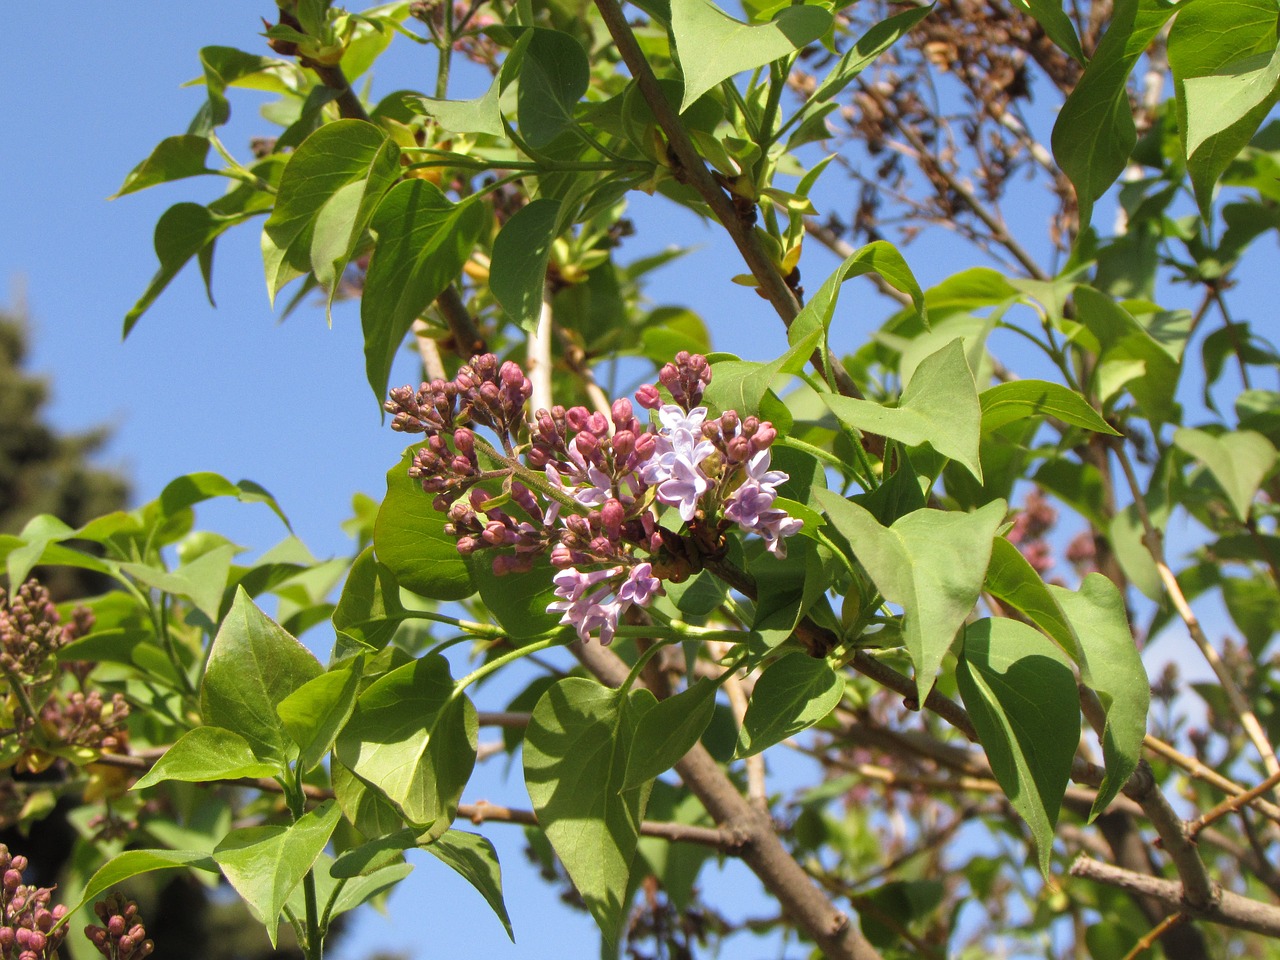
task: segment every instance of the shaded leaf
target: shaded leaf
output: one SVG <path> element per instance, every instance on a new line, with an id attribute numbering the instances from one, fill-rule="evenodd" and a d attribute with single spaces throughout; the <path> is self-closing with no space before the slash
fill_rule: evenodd
<path id="1" fill-rule="evenodd" d="M 392 571 L 374 556 L 374 549 L 371 544 L 356 558 L 344 584 L 341 596 L 331 618 L 336 632 L 356 644 L 375 650 L 383 649 L 394 635 L 407 612 L 399 598 L 399 586 Z"/>
<path id="2" fill-rule="evenodd" d="M 494 241 L 490 274 L 490 288 L 494 297 L 510 317 L 528 332 L 535 330 L 540 315 L 546 282 L 546 272 L 552 244 L 558 234 L 561 202 L 541 197 L 521 208 L 505 223 Z"/>
<path id="3" fill-rule="evenodd" d="M 512 926 L 505 904 L 502 891 L 501 871 L 496 852 L 491 842 L 485 837 L 468 832 L 451 829 L 423 848 L 467 880 L 483 897 L 502 923 L 511 942 L 515 942 Z"/>
<path id="4" fill-rule="evenodd" d="M 319 662 L 302 644 L 262 613 L 241 587 L 237 588 L 236 597 L 213 642 L 201 689 L 201 709 L 205 723 L 234 731 L 245 739 L 259 759 L 284 764 L 295 754 L 295 747 L 276 711 L 276 706 L 295 690 L 323 672 Z"/>
<path id="5" fill-rule="evenodd" d="M 395 804 L 411 824 L 430 828 L 437 835 L 447 830 L 455 815 L 461 792 L 470 776 L 476 758 L 477 720 L 474 707 L 465 695 L 454 695 L 454 685 L 447 661 L 435 653 L 394 670 L 374 682 L 357 699 L 354 712 L 335 743 L 335 757 L 367 784 L 376 788 Z"/>
<path id="6" fill-rule="evenodd" d="M 474 99 L 457 101 L 441 100 L 420 96 L 409 96 L 405 98 L 406 105 L 416 112 L 424 113 L 434 119 L 444 129 L 453 133 L 471 133 L 502 137 L 506 134 L 499 105 L 499 97 L 502 78 L 497 76 L 482 96 Z"/>
<path id="7" fill-rule="evenodd" d="M 233 830 L 215 847 L 213 856 L 231 885 L 243 899 L 253 914 L 266 928 L 271 944 L 275 946 L 279 917 L 290 894 L 321 855 L 342 814 L 335 801 L 327 800 L 289 826 L 266 825 Z"/>
<path id="8" fill-rule="evenodd" d="M 641 785 L 671 768 L 697 744 L 710 723 L 714 713 L 719 685 L 704 677 L 682 692 L 660 701 L 640 718 L 635 729 L 621 789 L 625 791 Z"/>
<path id="9" fill-rule="evenodd" d="M 73 914 L 86 905 L 95 901 L 114 887 L 133 877 L 160 870 L 187 867 L 217 873 L 218 866 L 207 852 L 187 850 L 146 849 L 126 851 L 112 858 L 91 876 L 78 902 L 68 910 Z"/>
<path id="10" fill-rule="evenodd" d="M 956 675 L 961 695 L 998 781 L 1013 806 L 1031 828 L 1042 873 L 1047 875 L 1054 830 L 1080 735 L 1080 718 L 1075 679 L 1065 657 L 1046 638 L 1029 626 L 1009 619 L 983 619 L 967 626 Z"/>
<path id="11" fill-rule="evenodd" d="M 835 671 L 825 659 L 812 657 L 804 653 L 796 652 L 786 655 L 769 665 L 761 674 L 754 688 L 749 705 L 741 726 L 736 754 L 738 758 L 751 756 L 811 726 L 826 717 L 842 699 L 845 684 L 844 677 Z"/>
<path id="12" fill-rule="evenodd" d="M 457 551 L 455 538 L 444 533 L 445 515 L 433 509 L 431 496 L 423 491 L 419 482 L 407 474 L 417 447 L 409 447 L 387 474 L 387 492 L 378 511 L 374 532 L 374 549 L 378 560 L 388 568 L 400 586 L 421 596 L 436 600 L 456 600 L 471 596 L 475 591 L 467 564 Z"/>
<path id="13" fill-rule="evenodd" d="M 539 149 L 547 146 L 560 135 L 575 124 L 574 107 L 587 90 L 590 78 L 590 67 L 586 51 L 572 35 L 555 30 L 534 28 L 519 62 L 517 98 L 517 116 L 520 133 L 529 146 Z"/>
<path id="14" fill-rule="evenodd" d="M 114 197 L 118 197 L 162 183 L 198 175 L 216 173 L 205 165 L 210 145 L 209 139 L 189 134 L 165 138 L 155 147 L 150 155 L 129 173 Z"/>
<path id="15" fill-rule="evenodd" d="M 459 275 L 488 219 L 481 203 L 473 201 L 453 203 L 433 184 L 423 179 L 410 179 L 396 185 L 385 195 L 373 215 L 369 228 L 377 240 L 366 275 L 361 311 L 367 379 L 380 405 L 385 397 L 393 360 L 412 324 Z"/>
<path id="16" fill-rule="evenodd" d="M 623 791 L 626 765 L 637 719 L 654 702 L 647 690 L 635 690 L 626 698 L 590 679 L 566 678 L 547 690 L 534 709 L 524 746 L 525 782 L 545 834 L 609 943 L 617 943 L 628 904 L 630 865 L 635 853 L 648 786 Z"/>
<path id="17" fill-rule="evenodd" d="M 1090 819 L 1103 812 L 1125 784 L 1137 765 L 1146 731 L 1150 691 L 1148 678 L 1129 626 L 1124 598 L 1112 582 L 1100 574 L 1092 573 L 1085 578 L 1077 592 L 1051 585 L 1047 588 L 1069 620 L 1078 643 L 1078 661 L 1084 683 L 1097 694 L 1105 713 L 1105 724 L 1102 737 L 1106 775 L 1093 804 Z"/>
<path id="18" fill-rule="evenodd" d="M 870 512 L 833 492 L 819 489 L 815 493 L 833 526 L 845 539 L 886 600 L 903 606 L 905 641 L 915 669 L 918 701 L 923 704 L 947 651 L 978 599 L 992 552 L 992 541 L 1008 507 L 1003 500 L 994 501 L 974 513 L 964 514 L 925 509 L 909 513 L 885 529 Z"/>

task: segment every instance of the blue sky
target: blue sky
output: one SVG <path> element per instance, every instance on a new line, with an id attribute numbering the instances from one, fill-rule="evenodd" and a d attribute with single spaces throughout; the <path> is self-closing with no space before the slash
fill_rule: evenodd
<path id="1" fill-rule="evenodd" d="M 255 225 L 232 232 L 220 242 L 214 272 L 215 310 L 207 303 L 196 272 L 183 273 L 122 344 L 121 321 L 156 269 L 150 234 L 158 217 L 172 202 L 212 199 L 223 187 L 215 178 L 183 182 L 108 202 L 127 172 L 163 137 L 182 132 L 204 97 L 201 89 L 180 86 L 198 74 L 198 48 L 216 43 L 260 51 L 258 16 L 274 9 L 269 0 L 187 4 L 146 2 L 74 5 L 55 14 L 48 4 L 9 4 L 5 21 L 8 48 L 0 69 L 7 100 L 0 174 L 0 305 L 25 297 L 33 320 L 33 367 L 52 378 L 51 417 L 64 430 L 109 425 L 116 432 L 105 458 L 130 476 L 139 502 L 153 497 L 176 475 L 205 469 L 258 482 L 274 493 L 303 539 L 319 557 L 346 554 L 351 545 L 339 528 L 356 490 L 380 497 L 385 472 L 397 459 L 405 440 L 385 427 L 364 378 L 357 307 L 339 303 L 329 329 L 321 310 L 307 307 L 280 324 L 268 306 Z M 379 946 L 430 955 L 542 958 L 594 955 L 595 929 L 585 914 L 568 912 L 524 864 L 519 830 L 494 824 L 484 831 L 498 844 L 519 945 L 512 947 L 481 901 L 465 884 L 427 857 L 391 902 L 390 921 L 366 914 L 341 958 Z M 704 315 L 717 335 L 717 346 L 755 360 L 774 356 L 786 342 L 780 325 L 762 300 L 727 279 L 743 270 L 720 235 L 660 200 L 641 200 L 632 212 L 641 229 L 623 250 L 624 260 L 652 253 L 671 243 L 700 245 L 699 251 L 663 273 L 657 302 L 687 303 Z M 259 552 L 282 533 L 264 507 L 215 504 L 201 510 L 200 522 Z M 431 57 L 401 39 L 373 76 L 375 95 L 430 82 Z M 963 245 L 931 242 L 906 249 L 911 264 L 925 284 L 983 261 Z M 274 130 L 257 116 L 258 94 L 232 91 L 233 119 L 223 141 L 243 158 L 249 137 Z M 464 797 L 527 806 L 519 777 L 503 778 L 500 759 L 484 766 Z M 864 286 L 850 286 L 842 299 L 843 337 L 867 330 L 884 314 Z M 767 910 L 750 875 L 734 864 L 712 881 L 744 914 Z M 811 290 L 836 261 L 820 252 L 806 252 L 804 268 Z M 416 379 L 415 359 L 406 352 L 392 375 L 393 384 Z M 833 173 L 834 189 L 854 190 Z M 1246 290 L 1245 305 L 1264 301 Z"/>

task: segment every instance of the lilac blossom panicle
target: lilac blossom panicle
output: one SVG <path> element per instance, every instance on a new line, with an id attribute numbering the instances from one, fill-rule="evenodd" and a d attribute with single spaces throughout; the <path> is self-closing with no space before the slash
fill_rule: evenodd
<path id="1" fill-rule="evenodd" d="M 494 547 L 494 574 L 531 570 L 544 553 L 555 568 L 555 599 L 547 608 L 585 640 L 594 635 L 608 644 L 630 607 L 647 607 L 662 590 L 662 579 L 682 580 L 692 568 L 673 561 L 666 542 L 682 535 L 661 529 L 659 507 L 672 507 L 688 528 L 686 555 L 723 550 L 723 537 L 735 523 L 741 532 L 760 536 L 771 553 L 785 557 L 785 541 L 803 526 L 774 505 L 786 473 L 770 469 L 769 449 L 778 434 L 770 423 L 729 410 L 712 420 L 700 402 L 713 373 L 706 357 L 682 352 L 660 370 L 657 383 L 642 385 L 635 394 L 638 406 L 657 415 L 647 424 L 641 423 L 630 400 L 617 399 L 607 412 L 557 406 L 525 415 L 530 383 L 514 362 L 500 363 L 491 355 L 476 356 L 454 379 L 392 390 L 386 408 L 393 416 L 392 429 L 426 436 L 409 470 L 447 517 L 445 529 L 465 556 Z M 478 426 L 497 437 L 501 453 L 474 431 Z M 505 498 L 485 484 L 500 481 Z M 482 453 L 491 466 L 482 470 Z"/>
<path id="2" fill-rule="evenodd" d="M 94 911 L 103 926 L 89 924 L 84 928 L 85 935 L 103 956 L 113 960 L 139 960 L 152 954 L 155 945 L 146 936 L 145 928 L 138 915 L 137 904 L 114 892 L 104 900 L 95 903 Z"/>
<path id="3" fill-rule="evenodd" d="M 26 856 L 12 855 L 6 845 L 0 844 L 0 957 L 4 960 L 54 960 L 67 932 L 66 925 L 57 926 L 68 912 L 64 905 L 50 906 L 53 890 L 23 884 L 23 875 L 29 865 Z"/>

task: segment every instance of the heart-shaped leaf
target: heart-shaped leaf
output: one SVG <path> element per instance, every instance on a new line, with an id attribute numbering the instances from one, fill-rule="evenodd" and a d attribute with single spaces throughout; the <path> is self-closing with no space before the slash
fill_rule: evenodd
<path id="1" fill-rule="evenodd" d="M 270 777 L 283 772 L 279 765 L 258 760 L 246 739 L 232 731 L 214 726 L 201 726 L 188 731 L 173 744 L 148 772 L 131 789 L 142 789 L 163 781 L 203 782 L 251 777 Z"/>

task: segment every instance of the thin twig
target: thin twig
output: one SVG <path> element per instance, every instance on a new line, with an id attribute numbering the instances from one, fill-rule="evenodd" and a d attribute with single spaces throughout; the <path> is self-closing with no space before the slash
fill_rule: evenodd
<path id="1" fill-rule="evenodd" d="M 532 385 L 530 403 L 533 410 L 549 410 L 553 402 L 552 377 L 552 332 L 553 320 L 550 287 L 544 282 L 538 322 L 534 331 L 528 335 L 526 373 Z"/>
<path id="2" fill-rule="evenodd" d="M 1125 956 L 1122 960 L 1135 960 L 1148 950 L 1155 946 L 1156 942 L 1167 932 L 1179 924 L 1186 922 L 1189 918 L 1186 913 L 1180 911 L 1168 915 L 1139 940 L 1135 945 Z"/>
<path id="3" fill-rule="evenodd" d="M 1228 798 L 1187 825 L 1187 834 L 1193 841 L 1206 826 L 1223 817 L 1241 810 L 1257 797 L 1280 784 L 1280 772 L 1270 776 L 1256 786 L 1239 795 Z"/>
<path id="4" fill-rule="evenodd" d="M 1246 792 L 1246 788 L 1232 781 L 1194 757 L 1182 753 L 1165 741 L 1149 734 L 1144 737 L 1143 745 L 1149 750 L 1177 766 L 1190 776 L 1214 787 L 1231 797 L 1237 797 Z M 1270 820 L 1280 823 L 1280 808 L 1259 796 L 1251 800 L 1251 806 Z"/>

